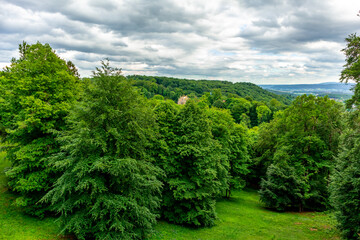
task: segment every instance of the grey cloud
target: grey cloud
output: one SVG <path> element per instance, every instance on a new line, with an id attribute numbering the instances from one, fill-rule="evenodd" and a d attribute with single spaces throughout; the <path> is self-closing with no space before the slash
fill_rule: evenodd
<path id="1" fill-rule="evenodd" d="M 272 28 L 276 28 L 281 27 L 279 23 L 274 18 L 272 19 L 265 19 L 257 20 L 253 21 L 253 24 L 256 26 L 261 27 Z"/>
<path id="2" fill-rule="evenodd" d="M 141 0 L 109 1 L 104 0 L 100 2 L 92 0 L 87 6 L 74 5 L 74 1 L 68 1 L 64 2 L 60 1 L 50 1 L 42 2 L 27 0 L 15 0 L 10 3 L 36 11 L 43 11 L 47 12 L 60 13 L 71 20 L 77 21 L 85 23 L 101 25 L 105 28 L 117 31 L 125 35 L 140 33 L 159 33 L 184 32 L 189 32 L 193 31 L 193 24 L 195 20 L 202 18 L 201 14 L 197 14 L 187 12 L 177 6 L 174 1 L 166 0 L 153 1 Z"/>
<path id="3" fill-rule="evenodd" d="M 253 2 L 247 5 L 257 8 L 259 19 L 252 22 L 253 25 L 241 32 L 239 36 L 245 38 L 252 47 L 265 51 L 277 53 L 293 51 L 303 51 L 304 44 L 316 41 L 323 40 L 339 42 L 343 40 L 346 35 L 350 33 L 355 29 L 359 29 L 359 22 L 352 22 L 342 21 L 330 15 L 328 11 L 329 7 L 326 1 L 274 1 L 270 4 L 263 4 L 264 1 Z"/>
<path id="4" fill-rule="evenodd" d="M 94 66 L 98 65 L 100 60 L 108 56 L 116 65 L 129 67 L 128 72 L 152 72 L 157 75 L 198 78 L 226 79 L 236 81 L 270 82 L 274 80 L 281 82 L 295 80 L 287 76 L 293 73 L 299 81 L 311 81 L 322 76 L 336 78 L 343 62 L 339 49 L 309 47 L 308 44 L 324 41 L 331 43 L 343 44 L 343 38 L 359 29 L 359 21 L 344 20 L 340 17 L 329 14 L 331 7 L 327 1 L 318 0 L 314 1 L 282 0 L 252 0 L 210 1 L 205 3 L 201 0 L 185 3 L 172 0 L 149 1 L 145 0 L 106 0 L 70 1 L 0 0 L 0 4 L 15 9 L 12 15 L 0 10 L 0 62 L 6 59 L 5 52 L 14 50 L 22 40 L 33 42 L 40 41 L 50 43 L 52 47 L 78 65 L 82 72 L 87 72 Z M 223 34 L 222 31 L 227 27 L 234 28 Z M 131 68 L 140 64 L 144 65 L 141 69 Z M 26 13 L 15 13 L 20 9 Z M 230 65 L 238 62 L 239 67 Z"/>

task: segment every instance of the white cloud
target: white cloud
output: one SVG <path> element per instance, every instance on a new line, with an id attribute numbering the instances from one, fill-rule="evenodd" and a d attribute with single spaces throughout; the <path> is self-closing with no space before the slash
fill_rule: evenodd
<path id="1" fill-rule="evenodd" d="M 360 8 L 360 2 L 356 0 L 307 1 L 287 0 L 249 0 L 245 1 L 233 0 L 186 0 L 182 1 L 168 0 L 151 1 L 141 0 L 101 0 L 50 1 L 42 2 L 31 0 L 0 0 L 1 7 L 0 16 L 0 68 L 15 55 L 18 44 L 24 40 L 30 43 L 38 41 L 50 44 L 62 58 L 73 61 L 82 76 L 91 75 L 91 70 L 98 66 L 101 59 L 108 57 L 114 65 L 122 68 L 125 74 L 161 75 L 200 79 L 218 79 L 234 81 L 249 81 L 260 84 L 269 83 L 305 83 L 329 81 L 337 81 L 344 61 L 341 51 L 344 46 L 344 38 L 349 34 L 360 30 L 360 18 L 355 15 Z"/>

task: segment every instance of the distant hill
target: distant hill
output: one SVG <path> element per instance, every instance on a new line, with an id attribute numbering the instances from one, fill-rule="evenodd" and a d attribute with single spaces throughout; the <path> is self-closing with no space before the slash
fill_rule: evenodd
<path id="1" fill-rule="evenodd" d="M 343 101 L 349 99 L 353 93 L 350 89 L 355 85 L 352 83 L 328 82 L 323 83 L 315 84 L 297 84 L 275 85 L 261 85 L 259 86 L 275 93 L 286 93 L 295 95 L 310 94 L 321 96 L 327 95 L 331 98 L 338 99 L 336 100 Z"/>
<path id="2" fill-rule="evenodd" d="M 287 105 L 291 103 L 292 99 L 292 96 L 288 94 L 279 95 L 264 89 L 252 83 L 245 82 L 231 83 L 233 82 L 214 80 L 195 80 L 183 79 L 167 77 L 133 75 L 126 77 L 135 81 L 134 85 L 140 87 L 147 97 L 151 97 L 156 94 L 162 95 L 165 97 L 170 98 L 177 102 L 178 98 L 183 95 L 194 95 L 198 97 L 202 96 L 206 92 L 212 93 L 216 89 L 221 89 L 222 95 L 229 96 L 231 95 L 245 98 L 247 97 L 257 101 L 261 101 L 268 102 L 274 98 Z"/>

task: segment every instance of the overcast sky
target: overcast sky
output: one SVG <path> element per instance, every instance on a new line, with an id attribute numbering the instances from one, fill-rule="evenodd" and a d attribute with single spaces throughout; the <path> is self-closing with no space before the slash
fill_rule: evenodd
<path id="1" fill-rule="evenodd" d="M 49 43 L 63 59 L 70 60 L 77 66 L 82 77 L 90 76 L 95 67 L 100 65 L 100 59 L 109 58 L 113 66 L 122 68 L 125 75 L 136 74 L 180 77 L 195 79 L 212 79 L 227 80 L 235 82 L 244 81 L 260 84 L 311 83 L 337 81 L 345 59 L 341 51 L 345 46 L 344 38 L 354 32 L 360 33 L 360 19 L 357 15 L 360 9 L 360 0 L 169 0 L 61 0 L 56 1 L 22 0 L 0 0 L 0 67 L 8 65 L 12 57 L 18 57 L 18 44 L 24 40 L 29 43 Z"/>

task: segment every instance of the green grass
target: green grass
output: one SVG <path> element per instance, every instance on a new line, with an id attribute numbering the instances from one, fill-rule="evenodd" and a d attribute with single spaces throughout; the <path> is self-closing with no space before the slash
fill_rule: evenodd
<path id="1" fill-rule="evenodd" d="M 231 200 L 222 200 L 217 203 L 217 211 L 219 219 L 216 226 L 210 228 L 194 229 L 178 226 L 164 222 L 160 222 L 156 227 L 156 233 L 150 240 L 164 239 L 179 240 L 191 239 L 196 240 L 235 240 L 239 239 L 243 240 L 268 239 L 294 239 L 298 240 L 303 239 L 312 239 L 316 240 L 325 239 L 340 239 L 338 231 L 334 228 L 335 220 L 331 214 L 309 212 L 303 213 L 294 213 L 290 212 L 282 213 L 273 212 L 263 208 L 260 203 L 257 192 L 253 190 L 245 190 L 247 191 L 235 192 Z"/>
<path id="2" fill-rule="evenodd" d="M 339 239 L 339 232 L 334 228 L 335 222 L 332 214 L 316 213 L 311 212 L 303 213 L 281 213 L 273 212 L 263 208 L 260 203 L 257 192 L 252 190 L 245 190 L 247 191 L 235 192 L 231 200 L 222 200 L 217 202 L 217 211 L 219 219 L 216 226 L 210 228 L 194 229 L 175 225 L 160 221 L 155 228 L 155 235 L 149 240 L 158 240 L 162 239 L 171 240 L 230 240 L 239 239 L 244 240 L 249 239 L 253 240 L 260 239 L 300 239 Z M 11 165 L 4 160 L 5 153 L 0 153 L 0 240 L 33 240 L 66 239 L 57 236 L 58 228 L 54 218 L 49 218 L 42 220 L 25 215 L 16 207 L 12 205 L 13 195 L 7 191 L 6 184 L 6 178 L 3 170 Z"/>

